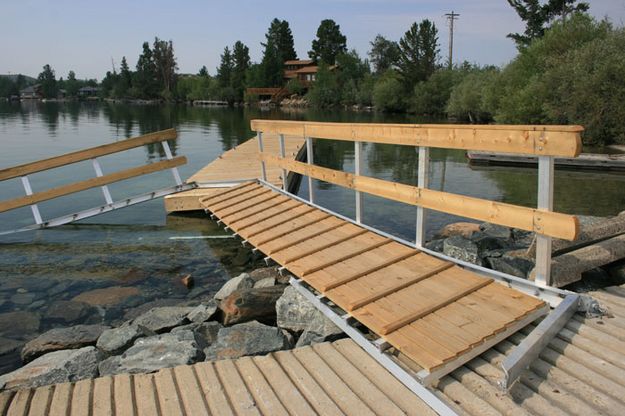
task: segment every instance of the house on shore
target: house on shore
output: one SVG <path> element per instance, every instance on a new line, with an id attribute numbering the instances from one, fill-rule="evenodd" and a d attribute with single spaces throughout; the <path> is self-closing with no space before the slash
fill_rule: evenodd
<path id="1" fill-rule="evenodd" d="M 97 98 L 100 91 L 100 87 L 86 86 L 81 88 L 78 91 L 78 95 L 80 98 L 89 99 Z"/>
<path id="2" fill-rule="evenodd" d="M 20 98 L 23 99 L 39 99 L 43 98 L 42 88 L 40 84 L 36 84 L 29 86 L 21 90 L 20 91 Z"/>

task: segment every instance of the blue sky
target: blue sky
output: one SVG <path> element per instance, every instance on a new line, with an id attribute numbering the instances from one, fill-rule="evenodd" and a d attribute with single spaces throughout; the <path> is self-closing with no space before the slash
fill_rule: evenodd
<path id="1" fill-rule="evenodd" d="M 144 0 L 71 1 L 3 0 L 0 9 L 0 74 L 21 73 L 36 76 L 44 64 L 49 63 L 59 76 L 65 76 L 72 68 L 79 78 L 101 78 L 112 66 L 111 58 L 118 67 L 122 56 L 126 56 L 131 67 L 135 65 L 143 40 L 152 42 L 155 36 L 173 42 L 181 73 L 195 73 L 205 64 L 213 74 L 224 46 L 240 40 L 250 47 L 252 60 L 261 60 L 261 42 L 273 17 L 288 20 L 293 31 L 298 55 L 305 58 L 320 21 L 326 18 L 333 18 L 347 37 L 349 48 L 354 48 L 364 57 L 371 41 L 378 32 L 391 39 L 398 40 L 413 22 L 428 18 L 434 21 L 439 29 L 441 56 L 447 57 L 448 32 L 444 14 L 453 10 L 461 15 L 456 24 L 454 61 L 466 60 L 477 63 L 501 65 L 513 58 L 516 52 L 513 42 L 505 37 L 507 33 L 521 31 L 523 25 L 506 0 L 439 1 L 393 0 L 229 0 L 180 0 L 176 1 Z M 622 26 L 625 19 L 625 0 L 590 0 L 592 14 L 600 18 L 607 16 L 617 25 Z"/>

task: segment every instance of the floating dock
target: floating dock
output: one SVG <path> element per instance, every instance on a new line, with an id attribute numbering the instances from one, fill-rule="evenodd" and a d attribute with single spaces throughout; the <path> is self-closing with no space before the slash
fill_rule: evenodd
<path id="1" fill-rule="evenodd" d="M 578 157 L 572 158 L 554 158 L 555 167 L 559 168 L 576 169 L 605 170 L 625 170 L 625 154 L 602 154 L 582 153 Z M 475 164 L 501 165 L 516 166 L 534 166 L 538 165 L 538 157 L 501 153 L 467 152 L 467 156 L 470 163 Z"/>
<path id="2" fill-rule="evenodd" d="M 175 194 L 165 198 L 165 208 L 168 213 L 199 210 L 203 209 L 198 200 L 213 194 L 221 188 L 232 186 L 233 183 L 254 179 L 260 176 L 260 165 L 258 159 L 258 140 L 256 136 L 249 140 L 225 152 L 219 157 L 201 169 L 189 178 L 186 183 L 197 183 L 200 188 Z M 300 159 L 305 153 L 305 141 L 302 137 L 285 136 L 285 157 L 295 160 Z M 270 135 L 264 135 L 264 151 L 278 156 L 280 152 L 278 138 Z M 282 168 L 269 168 L 267 172 L 268 181 L 277 186 L 282 186 Z"/>

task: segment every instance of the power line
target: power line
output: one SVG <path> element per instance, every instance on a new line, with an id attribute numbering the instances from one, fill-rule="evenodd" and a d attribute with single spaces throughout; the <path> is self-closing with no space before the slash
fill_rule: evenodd
<path id="1" fill-rule="evenodd" d="M 454 21 L 457 20 L 460 15 L 461 14 L 457 14 L 453 11 L 450 13 L 445 14 L 446 17 L 449 25 L 449 58 L 448 65 L 451 70 L 453 63 L 453 37 L 454 25 Z"/>

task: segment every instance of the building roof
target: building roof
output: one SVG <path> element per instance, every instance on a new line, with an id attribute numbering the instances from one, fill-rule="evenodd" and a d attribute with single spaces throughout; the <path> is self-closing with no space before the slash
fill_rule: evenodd
<path id="1" fill-rule="evenodd" d="M 296 71 L 294 72 L 298 74 L 305 73 L 317 73 L 318 71 L 318 66 L 306 66 L 308 67 L 304 67 Z"/>
<path id="2" fill-rule="evenodd" d="M 284 62 L 284 65 L 310 65 L 314 63 L 314 61 L 312 60 L 289 60 Z"/>

